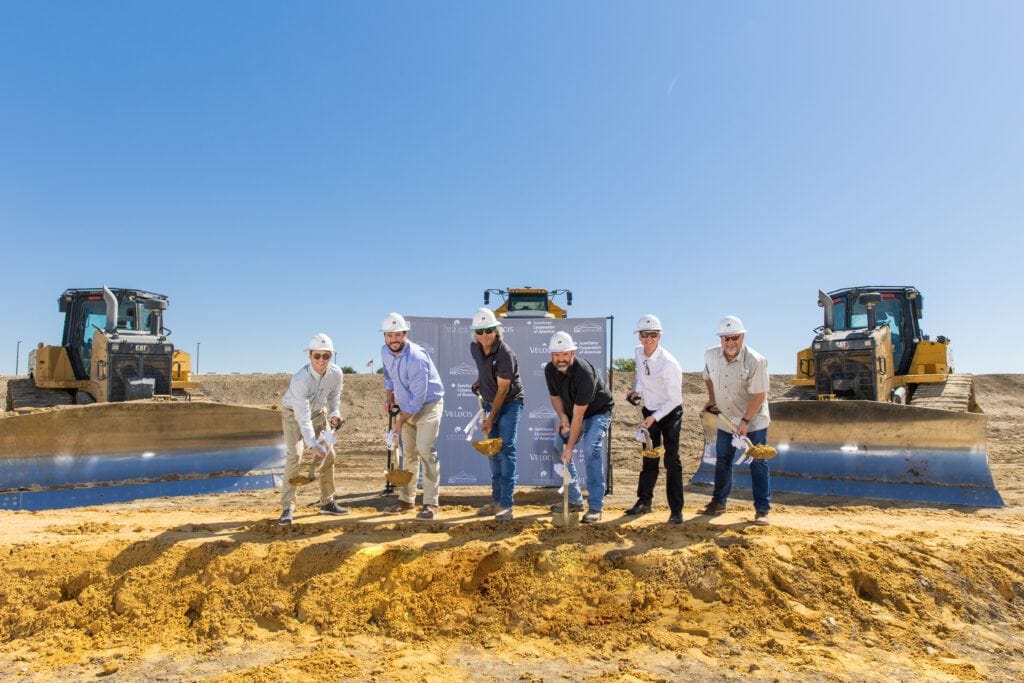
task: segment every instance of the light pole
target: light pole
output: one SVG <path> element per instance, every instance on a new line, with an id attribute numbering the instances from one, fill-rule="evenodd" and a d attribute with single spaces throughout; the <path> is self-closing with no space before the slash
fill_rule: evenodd
<path id="1" fill-rule="evenodd" d="M 195 356 L 196 358 L 195 369 L 196 375 L 200 374 L 199 371 L 199 353 L 201 342 L 197 341 L 196 344 L 196 352 Z"/>
<path id="2" fill-rule="evenodd" d="M 16 349 L 16 360 L 15 375 L 19 375 L 20 361 L 20 345 L 22 341 L 18 339 Z"/>

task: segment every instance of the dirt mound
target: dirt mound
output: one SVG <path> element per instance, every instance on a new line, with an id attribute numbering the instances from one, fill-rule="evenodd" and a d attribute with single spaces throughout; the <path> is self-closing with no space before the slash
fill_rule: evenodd
<path id="1" fill-rule="evenodd" d="M 351 520 L 299 524 L 283 532 L 269 522 L 199 523 L 132 540 L 110 536 L 111 528 L 57 525 L 49 530 L 62 539 L 6 551 L 0 589 L 6 608 L 0 615 L 0 642 L 33 663 L 31 669 L 73 674 L 111 665 L 126 675 L 142 674 L 147 653 L 191 652 L 215 658 L 227 642 L 276 655 L 278 661 L 238 666 L 235 672 L 279 680 L 294 673 L 294 647 L 316 651 L 335 675 L 362 679 L 384 671 L 410 681 L 432 672 L 464 679 L 473 671 L 459 671 L 443 653 L 469 647 L 477 659 L 500 656 L 523 665 L 532 655 L 591 660 L 608 675 L 630 672 L 635 653 L 651 650 L 741 672 L 847 675 L 856 678 L 980 679 L 1000 670 L 995 653 L 1021 652 L 1024 618 L 1024 556 L 1019 534 L 1006 528 L 957 537 L 935 533 L 824 532 L 799 528 L 765 528 L 691 521 L 681 532 L 662 526 L 605 526 L 566 532 L 532 520 L 505 527 L 490 521 L 417 525 L 410 521 L 380 521 L 374 509 L 363 509 Z M 366 637 L 374 643 L 401 643 L 384 662 L 354 656 Z M 100 536 L 100 541 L 68 540 L 66 535 Z"/>

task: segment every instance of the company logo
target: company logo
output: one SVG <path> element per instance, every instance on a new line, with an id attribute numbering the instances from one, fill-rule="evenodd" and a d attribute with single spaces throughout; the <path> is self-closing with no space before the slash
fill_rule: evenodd
<path id="1" fill-rule="evenodd" d="M 447 483 L 450 484 L 470 484 L 477 483 L 478 478 L 464 471 L 460 471 L 459 473 L 448 478 Z"/>
<path id="2" fill-rule="evenodd" d="M 556 412 L 550 407 L 544 406 L 529 412 L 529 417 L 534 419 L 545 418 L 553 418 L 557 416 Z"/>
<path id="3" fill-rule="evenodd" d="M 590 332 L 600 332 L 602 329 L 600 325 L 592 323 L 583 323 L 585 324 L 578 325 L 573 328 L 573 333 Z"/>
<path id="4" fill-rule="evenodd" d="M 578 353 L 586 355 L 603 354 L 604 352 L 599 342 L 590 341 L 588 342 L 582 342 L 578 343 Z"/>
<path id="5" fill-rule="evenodd" d="M 472 365 L 466 362 L 462 362 L 450 368 L 449 373 L 451 375 L 476 375 L 476 368 Z"/>
<path id="6" fill-rule="evenodd" d="M 444 409 L 444 417 L 449 418 L 472 418 L 477 412 L 464 409 L 452 409 L 454 410 Z"/>
<path id="7" fill-rule="evenodd" d="M 544 346 L 530 346 L 528 347 L 531 354 L 535 355 L 539 355 L 543 354 L 545 355 L 550 353 L 547 344 L 542 345 Z"/>
<path id="8" fill-rule="evenodd" d="M 545 322 L 536 322 L 533 326 L 533 334 L 551 334 L 556 331 L 556 327 L 553 323 Z"/>
<path id="9" fill-rule="evenodd" d="M 450 383 L 450 388 L 455 392 L 456 398 L 468 398 L 475 399 L 476 397 L 472 390 L 472 384 L 460 383 Z"/>

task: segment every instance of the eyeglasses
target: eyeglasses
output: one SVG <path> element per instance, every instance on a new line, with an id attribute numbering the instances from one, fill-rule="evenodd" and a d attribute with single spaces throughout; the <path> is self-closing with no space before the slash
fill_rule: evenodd
<path id="1" fill-rule="evenodd" d="M 329 352 L 323 353 L 310 353 L 312 360 L 330 360 L 333 354 Z"/>
<path id="2" fill-rule="evenodd" d="M 650 370 L 648 362 L 648 360 L 644 358 L 643 363 L 645 374 L 646 375 L 651 375 Z"/>
<path id="3" fill-rule="evenodd" d="M 638 335 L 642 338 L 657 338 L 661 332 L 656 331 L 641 331 Z"/>
<path id="4" fill-rule="evenodd" d="M 487 334 L 496 333 L 496 327 L 490 327 L 488 328 L 484 328 L 475 330 L 476 335 L 481 336 L 479 335 Z"/>
<path id="5" fill-rule="evenodd" d="M 738 333 L 737 335 L 721 336 L 721 340 L 729 342 L 735 342 L 741 339 L 742 335 Z"/>

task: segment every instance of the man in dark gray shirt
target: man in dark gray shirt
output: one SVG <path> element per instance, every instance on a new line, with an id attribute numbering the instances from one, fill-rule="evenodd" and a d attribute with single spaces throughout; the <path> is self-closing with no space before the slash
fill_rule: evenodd
<path id="1" fill-rule="evenodd" d="M 477 366 L 478 378 L 472 387 L 482 398 L 487 415 L 481 430 L 490 438 L 502 438 L 501 451 L 489 458 L 492 476 L 492 502 L 478 510 L 481 515 L 494 515 L 496 520 L 511 520 L 513 516 L 513 500 L 517 474 L 516 448 L 518 427 L 522 412 L 524 395 L 516 356 L 502 339 L 501 324 L 490 309 L 480 308 L 473 317 L 472 325 L 476 340 L 470 344 L 471 354 Z"/>
<path id="2" fill-rule="evenodd" d="M 585 524 L 601 521 L 606 484 L 603 464 L 604 442 L 609 430 L 614 403 L 611 393 L 594 367 L 584 359 L 576 357 L 577 346 L 568 333 L 560 331 L 553 334 L 548 344 L 552 361 L 545 366 L 545 375 L 551 403 L 559 419 L 559 432 L 566 441 L 562 451 L 562 461 L 568 468 L 572 482 L 569 494 L 570 511 L 583 511 L 583 499 L 572 454 L 578 443 L 584 460 L 589 501 L 589 509 L 582 519 Z M 561 511 L 562 503 L 552 505 L 552 511 Z"/>

